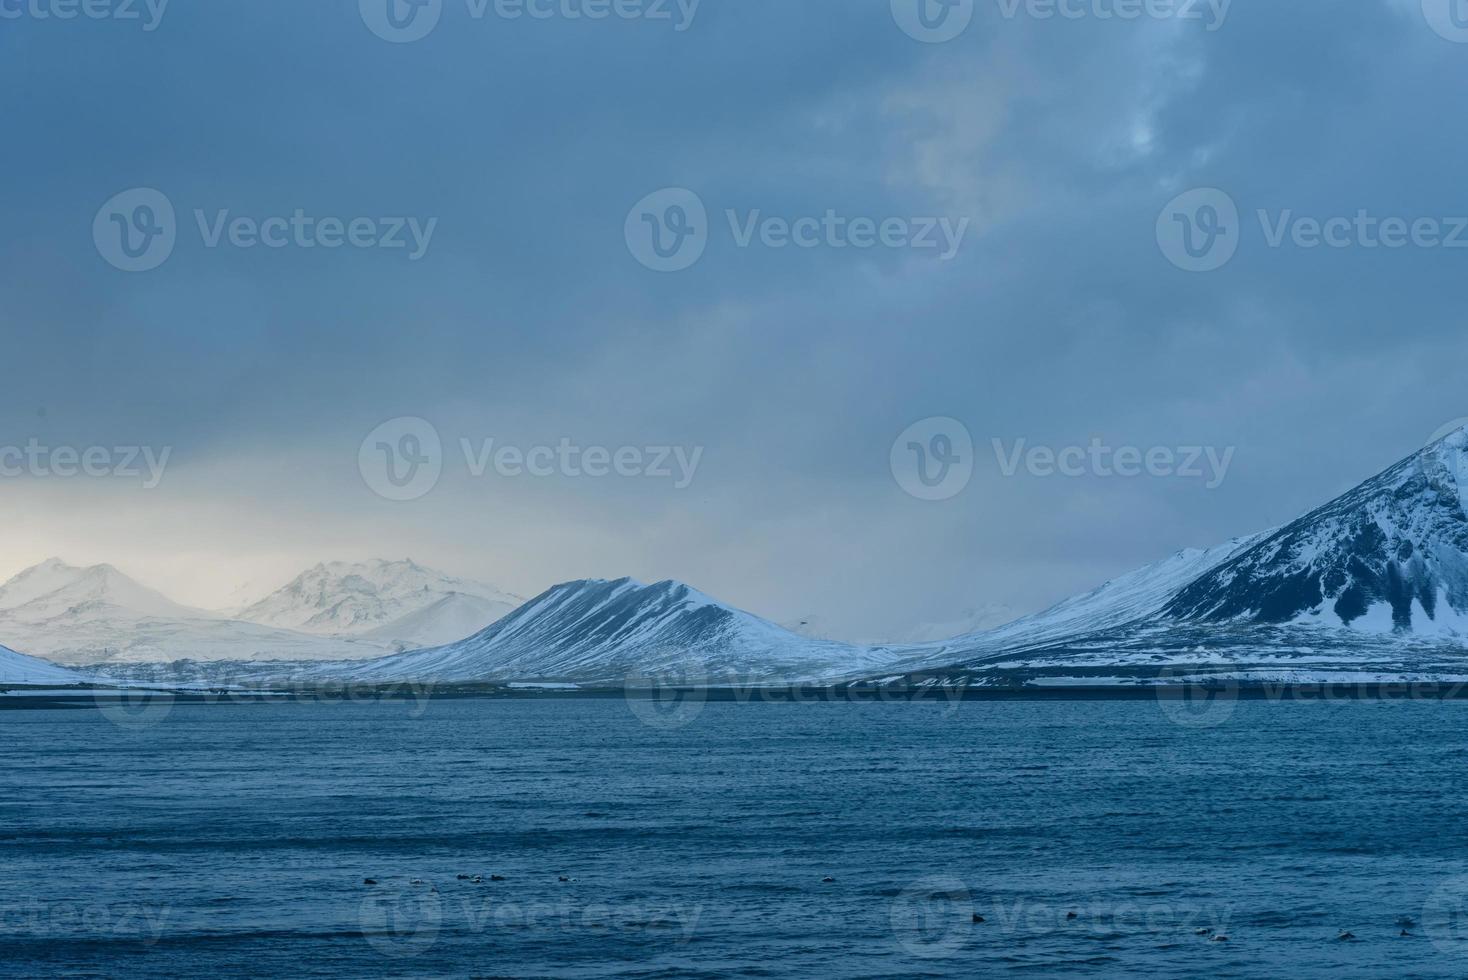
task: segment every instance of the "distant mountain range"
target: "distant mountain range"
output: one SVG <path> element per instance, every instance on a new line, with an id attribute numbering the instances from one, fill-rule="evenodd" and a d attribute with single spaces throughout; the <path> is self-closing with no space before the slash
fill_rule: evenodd
<path id="1" fill-rule="evenodd" d="M 466 636 L 515 608 L 522 600 L 487 585 L 444 575 L 406 560 L 320 564 L 269 595 L 238 610 L 220 612 L 186 607 L 136 582 L 111 565 L 78 567 L 53 559 L 19 573 L 0 588 L 0 642 L 61 663 L 81 666 L 114 663 L 357 660 L 441 643 Z"/>
<path id="2" fill-rule="evenodd" d="M 642 675 L 691 683 L 892 680 L 990 685 L 1130 683 L 1203 674 L 1290 681 L 1326 679 L 1379 680 L 1468 677 L 1468 432 L 1467 428 L 1444 438 L 1290 525 L 1207 549 L 1181 552 L 1033 616 L 952 639 L 894 645 L 859 645 L 808 637 L 725 605 L 681 583 L 590 580 L 559 585 L 515 609 L 515 597 L 403 562 L 321 565 L 227 619 L 180 607 L 106 566 L 82 570 L 49 561 L 0 586 L 0 641 L 69 663 L 163 659 L 343 661 L 302 668 L 312 676 L 381 681 L 549 682 L 604 686 Z M 376 651 L 429 635 L 437 638 L 407 652 L 375 657 Z"/>
<path id="3" fill-rule="evenodd" d="M 723 605 L 677 582 L 644 587 L 628 580 L 575 582 L 556 587 L 501 622 L 459 643 L 342 668 L 358 679 L 530 680 L 602 684 L 636 673 L 753 682 L 765 680 L 832 682 L 881 679 L 992 685 L 1130 683 L 1196 672 L 1269 679 L 1468 677 L 1468 430 L 1459 430 L 1288 526 L 1206 549 L 1181 552 L 1040 613 L 1000 627 L 935 642 L 868 646 L 810 639 Z"/>

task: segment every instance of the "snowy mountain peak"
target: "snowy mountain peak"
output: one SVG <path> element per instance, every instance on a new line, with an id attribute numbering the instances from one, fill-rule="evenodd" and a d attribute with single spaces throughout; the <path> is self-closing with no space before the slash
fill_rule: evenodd
<path id="1" fill-rule="evenodd" d="M 1191 621 L 1346 626 L 1363 631 L 1468 636 L 1468 431 L 1455 431 L 1328 504 L 1263 539 L 1181 590 L 1165 610 L 1169 618 Z"/>
<path id="2" fill-rule="evenodd" d="M 156 591 L 140 584 L 108 563 L 82 568 L 53 558 L 20 572 L 0 587 L 0 611 L 28 608 L 32 618 L 50 613 L 58 615 L 73 609 L 97 606 L 124 608 L 138 614 L 158 616 L 204 616 L 202 612 L 179 605 Z"/>
<path id="3" fill-rule="evenodd" d="M 372 637 L 404 648 L 428 646 L 463 638 L 515 609 L 524 600 L 490 585 L 437 572 L 408 559 L 392 561 L 379 559 L 360 562 L 323 562 L 313 567 L 271 594 L 237 612 L 240 620 L 318 635 Z"/>
<path id="4" fill-rule="evenodd" d="M 411 653 L 360 666 L 359 676 L 455 680 L 534 679 L 616 683 L 632 674 L 676 674 L 709 678 L 803 678 L 868 670 L 885 659 L 874 651 L 833 642 L 802 638 L 753 615 L 722 604 L 688 585 L 670 580 L 647 585 L 625 578 L 614 580 L 583 580 L 557 585 L 479 633 L 456 644 Z"/>
<path id="5" fill-rule="evenodd" d="M 1460 509 L 1468 514 L 1468 428 L 1454 430 L 1418 454 L 1419 467 L 1428 484 L 1449 504 L 1455 499 Z"/>

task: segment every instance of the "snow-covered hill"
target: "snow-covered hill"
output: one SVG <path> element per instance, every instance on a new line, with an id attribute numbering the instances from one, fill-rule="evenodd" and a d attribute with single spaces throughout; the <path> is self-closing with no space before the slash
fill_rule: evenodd
<path id="1" fill-rule="evenodd" d="M 800 637 L 765 620 L 724 605 L 681 583 L 664 582 L 649 586 L 623 579 L 580 581 L 556 586 L 482 632 L 458 643 L 353 666 L 349 673 L 359 679 L 405 679 L 452 681 L 541 680 L 620 684 L 628 675 L 677 676 L 688 682 L 789 680 L 855 673 L 877 667 L 891 658 L 886 651 Z"/>
<path id="2" fill-rule="evenodd" d="M 522 598 L 482 583 L 449 576 L 410 561 L 373 561 L 352 563 L 334 562 L 317 565 L 264 598 L 236 612 L 237 618 L 248 622 L 323 636 L 366 638 L 396 649 L 415 649 L 460 640 L 503 617 L 524 603 Z"/>
<path id="3" fill-rule="evenodd" d="M 23 655 L 4 647 L 0 647 L 0 685 L 42 686 L 59 685 L 65 686 L 89 682 L 89 677 L 37 658 Z"/>

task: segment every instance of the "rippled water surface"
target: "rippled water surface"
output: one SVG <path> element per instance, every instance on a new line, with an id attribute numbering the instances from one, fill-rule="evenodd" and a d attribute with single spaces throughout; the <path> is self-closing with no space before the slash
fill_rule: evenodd
<path id="1" fill-rule="evenodd" d="M 604 976 L 640 977 L 1115 976 L 1468 977 L 1468 703 L 1242 703 L 1217 727 L 1184 727 L 1159 703 L 707 704 L 682 727 L 649 726 L 621 700 L 175 706 L 159 724 L 121 728 L 96 711 L 0 711 L 5 791 L 0 796 L 0 974 L 20 976 Z M 1229 942 L 1209 942 L 1197 929 L 1227 933 Z"/>

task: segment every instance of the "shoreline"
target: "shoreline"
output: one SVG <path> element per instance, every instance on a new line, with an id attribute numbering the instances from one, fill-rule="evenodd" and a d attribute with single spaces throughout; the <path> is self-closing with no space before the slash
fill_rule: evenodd
<path id="1" fill-rule="evenodd" d="M 1468 681 L 1329 682 L 1291 683 L 1213 681 L 1169 684 L 1014 686 L 884 686 L 676 687 L 650 688 L 590 687 L 577 689 L 512 687 L 493 684 L 327 684 L 289 689 L 186 689 L 155 685 L 133 688 L 0 687 L 0 710 L 96 710 L 114 704 L 144 705 L 155 700 L 182 705 L 231 705 L 285 703 L 404 702 L 484 700 L 527 701 L 593 701 L 616 700 L 743 704 L 884 703 L 931 703 L 982 702 L 1008 703 L 1126 701 L 1203 702 L 1208 701 L 1468 701 Z"/>

